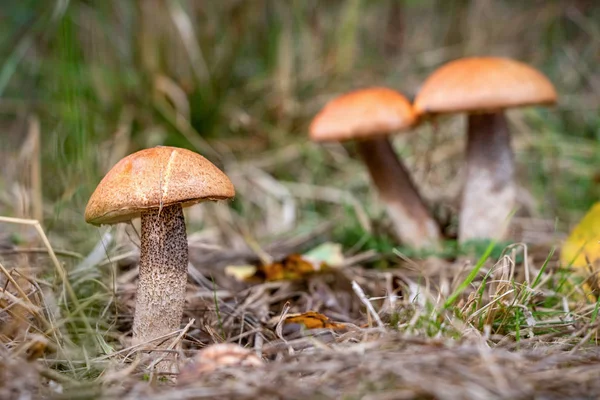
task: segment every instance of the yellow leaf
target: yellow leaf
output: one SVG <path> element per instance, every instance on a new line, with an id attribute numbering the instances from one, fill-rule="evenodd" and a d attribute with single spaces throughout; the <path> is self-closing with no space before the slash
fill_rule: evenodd
<path id="1" fill-rule="evenodd" d="M 561 264 L 564 266 L 572 265 L 574 267 L 584 267 L 588 265 L 588 260 L 593 262 L 600 259 L 600 201 L 593 206 L 572 231 L 566 242 L 564 243 L 561 254 Z"/>
<path id="2" fill-rule="evenodd" d="M 572 231 L 570 235 L 562 247 L 560 259 L 562 266 L 570 266 L 580 269 L 583 274 L 587 276 L 592 272 L 598 271 L 600 264 L 600 201 L 593 206 Z M 589 295 L 591 290 L 595 292 L 599 289 L 595 279 L 590 279 L 584 286 L 584 291 Z"/>

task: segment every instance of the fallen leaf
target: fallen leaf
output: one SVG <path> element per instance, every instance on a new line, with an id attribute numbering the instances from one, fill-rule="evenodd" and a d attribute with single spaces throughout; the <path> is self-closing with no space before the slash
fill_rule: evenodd
<path id="1" fill-rule="evenodd" d="M 257 269 L 256 276 L 261 277 L 266 281 L 289 280 L 296 280 L 301 279 L 316 272 L 320 272 L 327 268 L 326 266 L 320 264 L 316 264 L 302 257 L 302 255 L 296 254 L 290 254 L 279 262 L 276 262 L 269 265 L 259 266 Z"/>
<path id="2" fill-rule="evenodd" d="M 253 265 L 233 265 L 225 267 L 225 274 L 233 277 L 240 281 L 248 280 L 254 276 L 257 270 L 257 267 Z"/>
<path id="3" fill-rule="evenodd" d="M 48 340 L 44 336 L 38 335 L 32 335 L 32 339 L 28 343 L 26 351 L 27 359 L 29 361 L 34 361 L 43 356 L 43 354 L 47 351 L 48 347 Z"/>
<path id="4" fill-rule="evenodd" d="M 346 329 L 346 324 L 334 322 L 324 315 L 314 311 L 309 311 L 304 313 L 294 313 L 286 314 L 282 324 L 287 325 L 299 325 L 306 329 L 331 329 L 335 330 Z M 280 316 L 271 319 L 268 323 L 272 326 L 275 326 L 280 323 Z"/>
<path id="5" fill-rule="evenodd" d="M 330 267 L 338 267 L 343 265 L 344 261 L 341 244 L 337 243 L 329 242 L 325 242 L 318 246 L 303 254 L 303 256 L 314 263 L 321 264 L 323 263 Z"/>
<path id="6" fill-rule="evenodd" d="M 343 265 L 344 260 L 342 252 L 342 245 L 335 243 L 327 242 L 318 246 L 306 253 L 302 255 L 294 253 L 287 256 L 279 261 L 267 264 L 257 266 L 249 265 L 237 265 L 227 266 L 225 269 L 226 274 L 242 281 L 268 281 L 291 280 L 300 280 L 312 274 L 326 271 L 331 268 Z"/>
<path id="7" fill-rule="evenodd" d="M 596 276 L 591 273 L 600 271 L 600 201 L 593 206 L 572 231 L 562 248 L 561 252 L 560 261 L 563 266 L 571 266 L 577 269 L 588 278 L 584 286 L 584 291 L 586 295 L 597 294 L 600 289 Z"/>

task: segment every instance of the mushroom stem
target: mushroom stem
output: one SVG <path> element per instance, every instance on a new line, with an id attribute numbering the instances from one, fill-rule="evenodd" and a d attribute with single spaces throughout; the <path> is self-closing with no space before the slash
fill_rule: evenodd
<path id="1" fill-rule="evenodd" d="M 188 248 L 184 216 L 181 204 L 167 206 L 148 210 L 141 213 L 141 249 L 139 269 L 139 278 L 133 326 L 134 343 L 143 343 L 179 329 L 183 312 L 187 279 L 188 255 Z"/>
<path id="2" fill-rule="evenodd" d="M 439 227 L 422 199 L 407 170 L 397 156 L 390 141 L 386 137 L 382 138 L 359 141 L 357 147 L 383 202 L 385 203 L 389 215 L 392 220 L 398 238 L 404 243 L 416 248 L 437 247 L 441 236 Z"/>
<path id="3" fill-rule="evenodd" d="M 467 177 L 464 189 L 459 220 L 459 241 L 463 242 L 473 239 L 501 239 L 505 237 L 508 226 L 507 219 L 515 206 L 516 186 L 514 179 L 514 159 L 510 143 L 510 133 L 504 112 L 500 111 L 495 113 L 477 114 L 469 114 L 468 125 L 467 158 Z"/>

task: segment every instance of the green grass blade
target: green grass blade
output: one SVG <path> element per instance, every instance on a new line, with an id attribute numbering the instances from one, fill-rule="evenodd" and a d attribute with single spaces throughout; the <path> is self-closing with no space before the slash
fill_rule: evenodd
<path id="1" fill-rule="evenodd" d="M 496 242 L 492 241 L 488 246 L 485 251 L 483 255 L 482 255 L 473 269 L 465 279 L 458 287 L 449 297 L 444 304 L 443 309 L 448 309 L 458 298 L 475 278 L 493 250 L 495 246 Z"/>
<path id="2" fill-rule="evenodd" d="M 546 258 L 539 272 L 531 285 L 531 288 L 535 288 L 539 283 L 545 270 L 547 267 L 550 260 L 554 254 L 556 248 L 554 247 L 553 246 L 550 252 Z"/>

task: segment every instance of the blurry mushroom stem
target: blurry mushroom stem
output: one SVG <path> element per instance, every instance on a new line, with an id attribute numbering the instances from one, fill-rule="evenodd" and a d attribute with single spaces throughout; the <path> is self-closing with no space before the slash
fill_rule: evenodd
<path id="1" fill-rule="evenodd" d="M 506 118 L 503 111 L 492 113 L 476 113 L 468 115 L 467 160 L 467 174 L 463 194 L 459 226 L 459 236 L 461 241 L 479 238 L 500 238 L 504 236 L 508 223 L 508 219 L 516 204 L 516 185 L 514 179 L 514 158 L 510 142 L 510 134 Z"/>
<path id="2" fill-rule="evenodd" d="M 438 224 L 431 216 L 426 206 L 410 176 L 406 168 L 397 156 L 390 141 L 387 137 L 357 141 L 357 148 L 363 160 L 369 171 L 371 178 L 378 190 L 379 196 L 386 207 L 388 214 L 392 221 L 396 234 L 402 242 L 415 248 L 434 248 L 439 244 L 440 234 Z"/>

